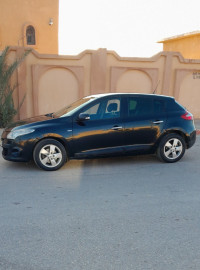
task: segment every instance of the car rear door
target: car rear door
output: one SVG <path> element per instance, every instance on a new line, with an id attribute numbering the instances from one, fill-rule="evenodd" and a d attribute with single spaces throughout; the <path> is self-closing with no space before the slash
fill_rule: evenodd
<path id="1" fill-rule="evenodd" d="M 154 101 L 153 96 L 144 96 L 140 95 L 132 96 L 127 96 L 126 101 L 126 112 L 124 120 L 124 129 L 125 127 L 124 136 L 124 144 L 127 151 L 142 150 L 146 150 L 150 149 L 157 139 L 160 133 L 160 129 L 163 125 L 164 121 L 163 117 L 160 117 L 154 108 L 158 105 Z"/>

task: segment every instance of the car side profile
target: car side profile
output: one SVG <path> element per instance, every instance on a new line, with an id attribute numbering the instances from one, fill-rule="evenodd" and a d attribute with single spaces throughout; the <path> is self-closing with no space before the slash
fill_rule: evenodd
<path id="1" fill-rule="evenodd" d="M 105 156 L 147 154 L 155 154 L 163 161 L 171 163 L 180 160 L 183 156 L 186 150 L 194 145 L 196 138 L 196 132 L 192 115 L 172 97 L 150 94 L 128 94 L 112 93 L 106 94 L 92 95 L 81 99 L 57 112 L 31 118 L 17 122 L 5 129 L 2 135 L 3 156 L 5 160 L 14 161 L 22 161 L 26 162 L 33 159 L 38 167 L 45 170 L 52 171 L 58 169 L 71 159 L 79 159 Z"/>

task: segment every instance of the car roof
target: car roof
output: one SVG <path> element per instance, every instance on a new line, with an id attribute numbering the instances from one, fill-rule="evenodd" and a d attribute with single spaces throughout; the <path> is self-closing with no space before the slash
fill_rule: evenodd
<path id="1" fill-rule="evenodd" d="M 95 98 L 99 98 L 109 96 L 117 96 L 121 95 L 130 96 L 135 96 L 140 97 L 138 96 L 145 97 L 149 97 L 164 98 L 168 98 L 173 99 L 175 98 L 171 96 L 161 95 L 155 94 L 139 93 L 104 93 L 102 94 L 96 94 L 88 96 L 86 97 L 89 98 L 87 97 L 91 98 L 89 97 L 93 98 L 91 97 Z"/>

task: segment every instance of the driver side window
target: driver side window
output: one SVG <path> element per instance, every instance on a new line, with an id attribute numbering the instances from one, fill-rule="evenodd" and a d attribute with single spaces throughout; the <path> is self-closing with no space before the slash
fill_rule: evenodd
<path id="1" fill-rule="evenodd" d="M 82 112 L 82 113 L 87 114 L 89 114 L 90 118 L 90 120 L 96 120 L 101 119 L 100 116 L 101 118 L 99 107 L 100 109 L 100 103 L 98 103 L 92 106 L 88 109 L 87 110 Z"/>
<path id="2" fill-rule="evenodd" d="M 87 114 L 89 114 L 91 120 L 109 119 L 121 117 L 120 116 L 121 101 L 120 98 L 116 98 L 114 99 L 105 99 L 94 105 L 93 105 L 86 110 L 84 111 L 82 111 L 82 113 Z"/>

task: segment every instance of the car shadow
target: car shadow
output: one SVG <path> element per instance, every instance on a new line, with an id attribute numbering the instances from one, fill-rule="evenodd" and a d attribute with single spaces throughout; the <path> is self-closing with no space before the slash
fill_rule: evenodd
<path id="1" fill-rule="evenodd" d="M 140 156 L 130 156 L 114 157 L 96 158 L 92 159 L 76 160 L 71 160 L 64 165 L 61 169 L 61 170 L 66 169 L 74 169 L 80 167 L 87 169 L 88 168 L 98 167 L 104 169 L 101 167 L 114 166 L 128 166 L 138 164 L 144 165 L 147 164 L 153 164 L 160 163 L 160 162 L 155 155 L 142 155 Z"/>
<path id="2" fill-rule="evenodd" d="M 72 171 L 78 169 L 86 170 L 88 169 L 97 168 L 101 168 L 102 170 L 105 168 L 112 167 L 110 168 L 117 167 L 122 166 L 122 167 L 139 165 L 142 166 L 150 166 L 158 164 L 163 165 L 169 164 L 167 163 L 162 162 L 155 156 L 157 155 L 138 155 L 136 156 L 124 156 L 110 157 L 96 158 L 90 159 L 76 160 L 74 159 L 69 161 L 61 168 L 57 171 Z M 27 163 L 21 162 L 10 162 L 3 160 L 3 165 L 1 162 L 1 170 L 13 170 L 17 172 L 21 171 L 25 173 L 30 171 L 35 172 L 39 172 L 44 171 L 37 167 L 34 161 L 26 162 Z M 190 158 L 188 157 L 184 157 L 183 160 L 179 161 L 179 162 L 183 161 L 184 163 L 184 160 Z"/>

